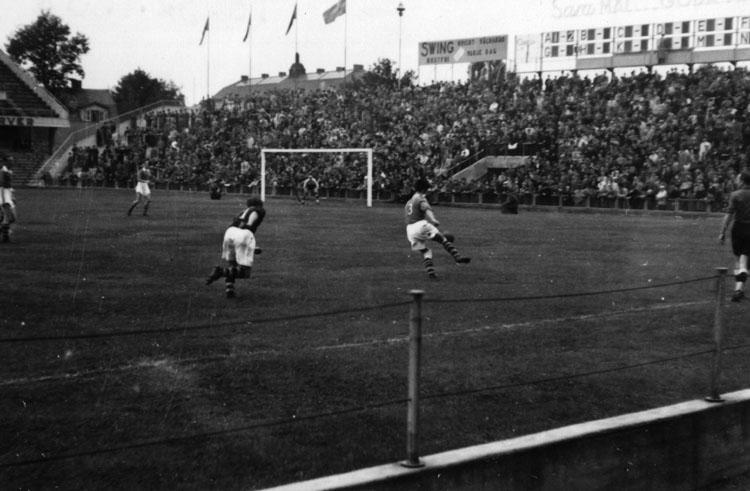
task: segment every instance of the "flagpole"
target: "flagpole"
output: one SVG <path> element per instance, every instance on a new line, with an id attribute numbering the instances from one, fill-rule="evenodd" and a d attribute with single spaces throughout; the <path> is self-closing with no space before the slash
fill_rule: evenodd
<path id="1" fill-rule="evenodd" d="M 253 72 L 253 7 L 254 6 L 250 5 L 250 17 L 247 21 L 247 39 L 248 43 L 247 68 L 247 80 L 252 88 Z M 248 89 L 248 93 L 250 92 Z"/>
<path id="2" fill-rule="evenodd" d="M 210 17 L 208 17 L 207 25 L 209 26 L 207 31 L 207 43 L 206 66 L 207 64 L 206 77 L 207 83 L 206 88 L 207 92 L 206 93 L 207 103 L 210 98 L 210 35 Z"/>
<path id="3" fill-rule="evenodd" d="M 348 23 L 348 19 L 349 15 L 344 15 L 345 19 L 344 40 L 344 92 L 346 89 L 346 81 L 347 61 L 347 37 Z M 347 9 L 348 11 L 348 4 Z"/>

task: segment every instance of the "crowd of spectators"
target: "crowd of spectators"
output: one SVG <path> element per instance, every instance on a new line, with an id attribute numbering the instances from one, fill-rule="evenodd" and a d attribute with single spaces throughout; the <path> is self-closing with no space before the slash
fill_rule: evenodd
<path id="1" fill-rule="evenodd" d="M 214 105 L 154 113 L 104 147 L 73 148 L 66 176 L 94 183 L 130 183 L 141 160 L 149 158 L 159 180 L 175 183 L 206 184 L 217 181 L 233 185 L 254 186 L 259 182 L 261 148 L 374 148 L 374 188 L 392 192 L 396 196 L 407 195 L 416 177 L 428 177 L 439 191 L 563 195 L 579 202 L 589 196 L 620 198 L 655 198 L 662 189 L 661 197 L 723 202 L 735 185 L 735 176 L 747 166 L 750 141 L 750 72 L 742 67 L 703 66 L 695 70 L 643 71 L 615 76 L 609 73 L 582 76 L 572 73 L 555 76 L 520 78 L 510 73 L 499 79 L 395 88 L 382 85 L 359 85 L 315 91 L 283 90 L 227 99 Z M 324 189 L 362 189 L 365 185 L 366 159 L 364 154 L 273 154 L 268 160 L 267 185 L 292 187 L 312 172 Z M 525 163 L 511 169 L 494 170 L 481 178 L 470 181 L 451 179 L 452 172 L 463 160 L 516 153 L 523 147 L 527 152 Z"/>

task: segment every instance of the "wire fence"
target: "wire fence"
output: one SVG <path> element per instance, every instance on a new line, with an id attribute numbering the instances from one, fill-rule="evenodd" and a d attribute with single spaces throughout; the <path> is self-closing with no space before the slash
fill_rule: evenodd
<path id="1" fill-rule="evenodd" d="M 562 382 L 616 372 L 622 372 L 655 365 L 667 364 L 689 359 L 712 356 L 712 370 L 708 400 L 721 401 L 718 383 L 721 371 L 721 353 L 727 351 L 747 350 L 750 344 L 744 343 L 724 347 L 722 333 L 726 268 L 717 268 L 717 275 L 644 286 L 597 291 L 565 293 L 554 295 L 526 296 L 471 299 L 437 299 L 423 300 L 421 291 L 412 291 L 413 301 L 395 302 L 364 306 L 360 308 L 301 314 L 253 320 L 253 324 L 272 324 L 294 320 L 330 317 L 411 306 L 410 317 L 410 362 L 409 373 L 410 391 L 408 396 L 306 414 L 295 414 L 291 417 L 272 419 L 249 425 L 243 425 L 216 431 L 195 432 L 183 435 L 150 439 L 96 448 L 78 449 L 56 454 L 46 454 L 39 458 L 20 458 L 0 461 L 0 469 L 38 465 L 56 461 L 95 456 L 140 448 L 153 447 L 255 431 L 275 427 L 299 425 L 326 418 L 330 418 L 395 406 L 407 406 L 407 458 L 402 464 L 413 467 L 421 465 L 417 449 L 419 401 L 434 403 L 448 399 L 483 393 Z M 422 393 L 419 389 L 419 376 L 421 343 L 422 303 L 443 304 L 549 300 L 668 288 L 693 283 L 712 282 L 716 282 L 715 319 L 713 347 L 664 357 L 599 369 L 512 382 Z M 0 338 L 0 344 L 41 343 L 51 341 L 65 341 L 173 334 L 221 328 L 242 327 L 243 323 L 227 322 L 208 325 L 191 325 L 153 329 L 83 333 L 77 335 L 8 337 Z"/>

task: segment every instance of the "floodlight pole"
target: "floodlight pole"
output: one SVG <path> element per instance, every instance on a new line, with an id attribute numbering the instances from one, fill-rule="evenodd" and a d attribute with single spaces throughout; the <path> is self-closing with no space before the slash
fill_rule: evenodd
<path id="1" fill-rule="evenodd" d="M 725 291 L 725 282 L 728 268 L 721 267 L 716 269 L 718 274 L 716 289 L 716 304 L 714 330 L 714 353 L 711 373 L 710 386 L 710 393 L 705 399 L 710 402 L 724 402 L 719 393 L 718 386 L 718 382 L 721 372 L 722 342 L 723 340 L 723 315 Z"/>
<path id="2" fill-rule="evenodd" d="M 421 331 L 422 315 L 422 298 L 425 292 L 421 290 L 410 290 L 413 300 L 410 315 L 409 374 L 408 373 L 409 385 L 408 389 L 409 399 L 407 413 L 407 459 L 401 463 L 402 466 L 411 468 L 424 467 L 424 463 L 420 461 L 418 449 L 419 407 L 420 361 L 422 335 Z"/>

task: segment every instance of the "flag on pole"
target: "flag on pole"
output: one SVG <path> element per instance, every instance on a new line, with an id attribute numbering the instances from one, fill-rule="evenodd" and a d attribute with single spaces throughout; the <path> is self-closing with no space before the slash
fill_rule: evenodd
<path id="1" fill-rule="evenodd" d="M 297 15 L 297 5 L 295 2 L 295 5 L 292 16 L 291 18 L 286 32 L 285 35 L 288 35 L 289 31 L 290 31 L 295 19 L 296 19 Z"/>
<path id="2" fill-rule="evenodd" d="M 249 35 L 251 24 L 252 14 L 251 10 L 250 13 L 247 25 L 246 32 L 243 38 L 243 42 L 245 42 L 247 39 Z"/>
<path id="3" fill-rule="evenodd" d="M 337 17 L 346 13 L 346 0 L 338 0 L 336 4 L 327 9 L 323 14 L 324 22 L 328 24 L 334 21 Z"/>
<path id="4" fill-rule="evenodd" d="M 203 42 L 205 37 L 206 32 L 209 31 L 209 19 L 208 16 L 204 27 L 203 30 L 200 42 L 199 41 L 199 46 L 202 45 Z"/>

